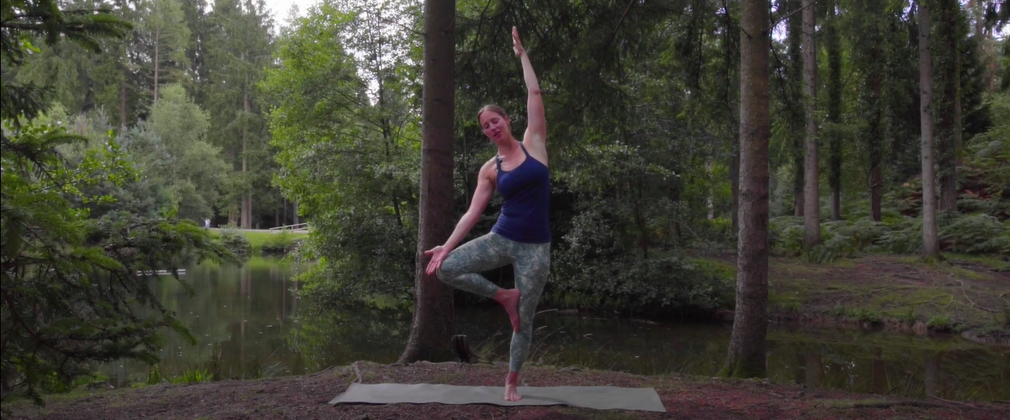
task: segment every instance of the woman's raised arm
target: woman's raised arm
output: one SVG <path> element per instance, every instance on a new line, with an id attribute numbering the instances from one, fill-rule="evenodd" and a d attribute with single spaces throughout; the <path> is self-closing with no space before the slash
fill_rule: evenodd
<path id="1" fill-rule="evenodd" d="M 529 140 L 541 146 L 546 146 L 547 132 L 546 121 L 544 107 L 542 97 L 537 78 L 529 58 L 519 38 L 517 29 L 513 26 L 512 30 L 513 46 L 516 54 L 520 59 L 522 64 L 523 74 L 528 93 L 527 112 L 528 110 L 528 125 L 524 140 Z"/>

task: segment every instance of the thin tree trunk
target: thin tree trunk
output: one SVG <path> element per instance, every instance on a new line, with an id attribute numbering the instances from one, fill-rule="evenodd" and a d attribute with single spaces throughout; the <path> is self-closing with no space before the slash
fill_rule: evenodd
<path id="1" fill-rule="evenodd" d="M 828 120 L 834 128 L 841 124 L 842 100 L 841 49 L 838 31 L 838 18 L 835 12 L 835 5 L 832 1 L 829 5 L 829 21 L 826 27 L 826 44 L 828 59 Z M 829 172 L 828 179 L 831 192 L 831 220 L 841 220 L 842 137 L 840 132 L 836 128 L 831 131 L 829 142 Z"/>
<path id="2" fill-rule="evenodd" d="M 820 387 L 823 373 L 823 367 L 821 355 L 815 352 L 809 352 L 804 355 L 805 375 L 804 379 L 805 379 L 804 383 L 808 386 L 813 387 Z"/>
<path id="3" fill-rule="evenodd" d="M 251 191 L 247 190 L 242 200 L 241 215 L 241 224 L 244 229 L 252 229 L 252 196 Z M 243 179 L 248 180 L 248 131 L 246 122 L 243 122 L 242 135 L 242 155 L 241 168 Z M 250 105 L 247 91 L 243 95 L 243 109 L 247 116 L 250 111 Z"/>
<path id="4" fill-rule="evenodd" d="M 876 356 L 871 362 L 871 392 L 878 395 L 886 393 L 888 390 L 889 386 L 887 371 L 887 364 L 884 360 L 880 359 L 880 352 L 878 351 Z"/>
<path id="5" fill-rule="evenodd" d="M 882 168 L 883 152 L 881 143 L 883 136 L 883 126 L 882 93 L 883 75 L 879 64 L 874 64 L 873 69 L 868 76 L 871 90 L 871 115 L 868 123 L 869 129 L 867 141 L 870 164 L 869 179 L 871 214 L 872 220 L 878 222 L 882 220 L 882 203 L 883 187 Z M 873 44 L 870 55 L 872 62 L 877 63 L 881 58 L 881 47 Z"/>
<path id="6" fill-rule="evenodd" d="M 739 170 L 740 166 L 739 153 L 739 123 L 733 118 L 739 116 L 739 105 L 733 95 L 740 92 L 734 85 L 733 81 L 739 81 L 739 65 L 736 61 L 740 56 L 738 41 L 739 28 L 735 25 L 729 5 L 724 2 L 725 7 L 722 12 L 723 22 L 723 39 L 724 43 L 723 52 L 723 61 L 724 85 L 721 90 L 725 115 L 725 120 L 729 121 L 729 131 L 737 136 L 727 136 L 727 140 L 730 146 L 730 155 L 729 172 L 731 191 L 731 227 L 733 235 L 737 235 L 739 226 L 738 219 L 739 197 Z"/>
<path id="7" fill-rule="evenodd" d="M 869 187 L 870 185 L 871 213 L 871 217 L 873 221 L 880 222 L 882 219 L 882 208 L 883 182 L 880 158 L 878 156 L 871 164 L 873 165 L 870 172 Z"/>
<path id="8" fill-rule="evenodd" d="M 961 130 L 960 123 L 960 95 L 959 91 L 960 79 L 960 57 L 957 32 L 960 6 L 957 0 L 940 0 L 938 4 L 939 34 L 939 42 L 935 43 L 938 53 L 934 58 L 938 75 L 941 81 L 942 102 L 937 107 L 937 130 L 939 145 L 939 184 L 940 188 L 939 207 L 940 212 L 953 211 L 957 209 L 957 157 L 960 147 Z"/>
<path id="9" fill-rule="evenodd" d="M 762 377 L 766 375 L 766 351 L 768 282 L 769 156 L 770 123 L 769 114 L 769 94 L 770 6 L 768 0 L 743 0 L 741 26 L 741 58 L 740 159 L 741 163 L 737 282 L 735 315 L 727 359 L 721 374 L 731 377 Z"/>
<path id="10" fill-rule="evenodd" d="M 292 212 L 292 216 L 293 220 L 292 221 L 294 225 L 300 224 L 299 220 L 298 207 L 298 202 L 296 199 L 293 203 Z"/>
<path id="11" fill-rule="evenodd" d="M 119 116 L 120 128 L 124 130 L 127 125 L 127 90 L 126 81 L 124 81 L 120 84 L 119 95 Z M 124 70 L 124 77 L 126 74 L 125 68 Z"/>
<path id="12" fill-rule="evenodd" d="M 932 354 L 927 356 L 925 363 L 924 386 L 924 390 L 927 396 L 936 396 L 941 386 L 941 364 L 942 354 Z"/>
<path id="13" fill-rule="evenodd" d="M 931 20 L 929 9 L 925 3 L 920 1 L 918 7 L 918 43 L 920 74 L 920 107 L 922 194 L 923 228 L 923 257 L 927 259 L 934 259 L 939 257 L 939 244 L 937 232 L 937 206 L 935 185 L 933 115 L 933 82 L 932 59 L 930 49 L 930 28 Z"/>
<path id="14" fill-rule="evenodd" d="M 154 64 L 153 89 L 153 103 L 156 104 L 158 100 L 159 69 L 160 59 L 159 53 L 160 41 L 160 28 L 155 31 L 154 48 L 155 46 L 153 64 Z"/>
<path id="15" fill-rule="evenodd" d="M 817 59 L 815 37 L 815 15 L 814 0 L 803 0 L 803 55 L 805 99 L 806 138 L 804 204 L 805 229 L 804 242 L 804 248 L 810 248 L 821 242 L 819 219 L 820 215 L 819 190 L 818 126 L 816 117 L 817 107 Z"/>
<path id="16" fill-rule="evenodd" d="M 739 234 L 739 217 L 738 213 L 739 209 L 740 179 L 740 163 L 739 142 L 736 142 L 730 163 L 729 172 L 731 183 L 731 229 L 734 234 Z"/>
<path id="17" fill-rule="evenodd" d="M 979 59 L 985 69 L 983 79 L 986 87 L 989 93 L 995 92 L 996 86 L 996 63 L 997 59 L 994 55 L 994 43 L 991 37 L 991 33 L 985 29 L 985 10 L 986 2 L 982 0 L 969 0 L 968 7 L 974 21 L 973 30 L 974 36 L 977 41 L 977 50 Z"/>
<path id="18" fill-rule="evenodd" d="M 786 10 L 789 15 L 787 29 L 787 48 L 788 56 L 786 86 L 787 103 L 788 135 L 791 139 L 791 151 L 793 167 L 793 185 L 794 217 L 804 217 L 805 195 L 805 150 L 803 127 L 801 122 L 804 118 L 803 96 L 804 68 L 802 63 L 804 59 L 803 44 L 803 13 L 796 13 L 801 12 L 802 0 L 784 0 Z"/>
<path id="19" fill-rule="evenodd" d="M 422 111 L 422 144 L 419 215 L 419 235 L 416 265 L 414 314 L 406 348 L 398 363 L 408 363 L 420 360 L 443 361 L 452 358 L 451 339 L 454 329 L 454 314 L 451 289 L 434 276 L 425 273 L 426 259 L 422 252 L 441 244 L 452 232 L 454 115 L 455 0 L 424 0 L 424 35 Z"/>
<path id="20" fill-rule="evenodd" d="M 715 219 L 714 192 L 714 188 L 712 185 L 714 180 L 712 179 L 713 167 L 712 163 L 710 161 L 705 163 L 706 176 L 709 180 L 709 186 L 706 195 L 706 199 L 707 219 L 711 220 Z"/>

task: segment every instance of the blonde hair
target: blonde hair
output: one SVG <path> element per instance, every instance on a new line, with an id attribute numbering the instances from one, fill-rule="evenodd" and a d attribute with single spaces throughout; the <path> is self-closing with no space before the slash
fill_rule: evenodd
<path id="1" fill-rule="evenodd" d="M 477 116 L 479 121 L 482 114 L 486 111 L 494 112 L 502 117 L 508 121 L 509 119 L 504 109 L 497 105 L 491 104 L 487 104 L 480 109 Z"/>

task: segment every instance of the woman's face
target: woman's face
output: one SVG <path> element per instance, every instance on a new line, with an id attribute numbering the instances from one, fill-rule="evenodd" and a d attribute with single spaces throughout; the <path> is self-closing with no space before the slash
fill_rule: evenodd
<path id="1" fill-rule="evenodd" d="M 498 142 L 504 141 L 505 139 L 509 138 L 509 122 L 507 118 L 491 110 L 487 110 L 480 114 L 479 120 L 484 134 L 493 141 Z"/>

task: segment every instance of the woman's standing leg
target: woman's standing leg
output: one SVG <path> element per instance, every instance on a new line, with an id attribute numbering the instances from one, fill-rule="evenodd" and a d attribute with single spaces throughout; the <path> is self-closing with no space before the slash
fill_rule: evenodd
<path id="1" fill-rule="evenodd" d="M 518 385 L 519 372 L 529 355 L 533 331 L 534 318 L 539 300 L 548 278 L 550 265 L 550 244 L 521 244 L 515 243 L 517 250 L 514 264 L 516 289 L 520 292 L 519 312 L 520 324 L 518 330 L 513 333 L 510 349 L 510 371 L 506 381 L 506 389 L 505 396 L 506 400 L 513 401 L 521 399 L 515 389 Z"/>

